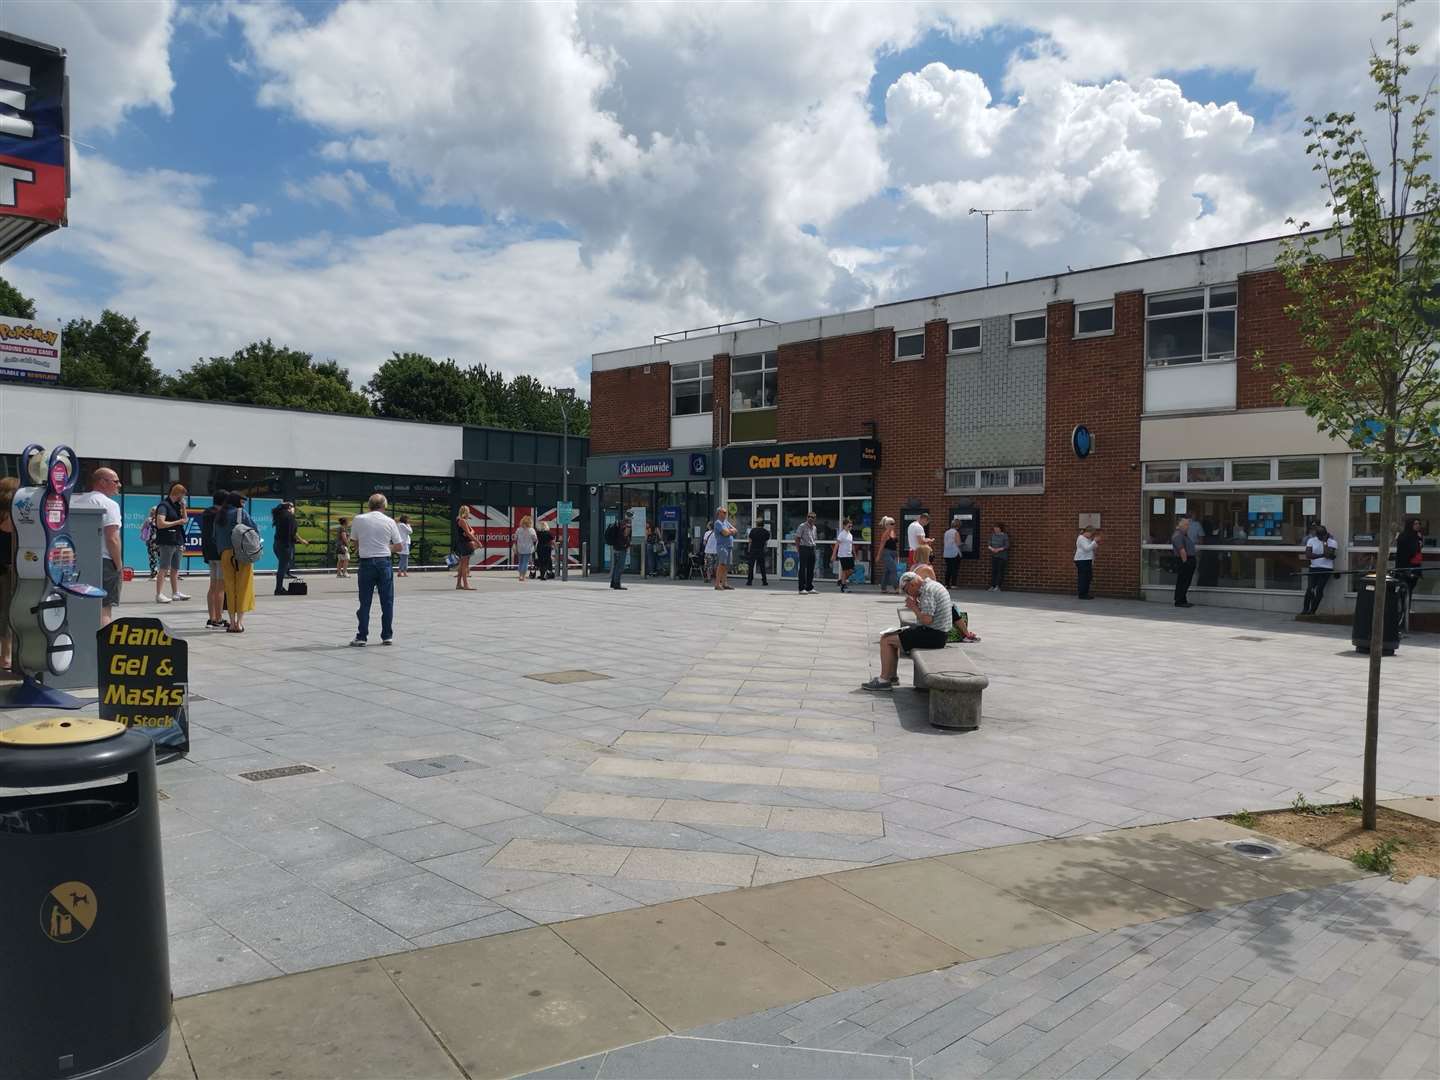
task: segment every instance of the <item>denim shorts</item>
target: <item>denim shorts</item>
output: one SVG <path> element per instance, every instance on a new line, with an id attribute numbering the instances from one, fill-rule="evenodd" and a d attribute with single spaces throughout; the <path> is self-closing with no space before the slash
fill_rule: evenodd
<path id="1" fill-rule="evenodd" d="M 209 577 L 212 582 L 218 582 L 223 581 L 223 574 L 220 560 L 207 560 L 209 572 Z"/>

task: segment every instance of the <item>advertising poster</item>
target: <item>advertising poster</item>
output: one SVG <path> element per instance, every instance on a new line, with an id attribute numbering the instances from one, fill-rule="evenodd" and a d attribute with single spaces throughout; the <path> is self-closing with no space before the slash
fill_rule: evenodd
<path id="1" fill-rule="evenodd" d="M 53 226 L 65 224 L 69 166 L 65 55 L 58 49 L 40 44 L 0 38 L 0 78 L 5 85 L 3 122 L 0 126 L 0 180 L 0 217 L 32 219 Z"/>
<path id="2" fill-rule="evenodd" d="M 471 566 L 482 570 L 514 567 L 513 536 L 521 518 L 528 514 L 533 516 L 535 528 L 542 522 L 548 524 L 555 538 L 557 562 L 564 537 L 569 554 L 571 567 L 578 566 L 580 536 L 578 522 L 562 528 L 558 522 L 555 506 L 542 510 L 529 506 L 513 506 L 504 509 L 484 504 L 465 504 L 464 509 L 469 524 L 479 543 L 471 559 Z"/>
<path id="3" fill-rule="evenodd" d="M 36 382 L 58 382 L 60 375 L 62 336 L 60 329 L 29 320 L 0 316 L 0 378 Z"/>

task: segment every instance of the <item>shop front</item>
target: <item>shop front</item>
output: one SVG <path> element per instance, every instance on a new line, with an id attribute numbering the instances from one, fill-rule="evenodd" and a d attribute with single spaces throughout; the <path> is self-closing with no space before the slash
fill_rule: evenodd
<path id="1" fill-rule="evenodd" d="M 591 456 L 587 463 L 588 493 L 592 502 L 591 567 L 597 571 L 609 571 L 612 553 L 603 539 L 608 526 L 623 517 L 631 523 L 631 544 L 627 572 L 634 574 L 648 573 L 669 576 L 673 568 L 683 568 L 691 554 L 699 551 L 704 529 L 718 503 L 714 478 L 714 453 L 710 450 L 683 450 L 648 453 Z M 661 545 L 654 544 L 655 532 Z"/>
<path id="2" fill-rule="evenodd" d="M 834 543 L 842 521 L 849 517 L 855 544 L 855 569 L 850 581 L 857 583 L 868 580 L 875 523 L 873 519 L 874 475 L 880 464 L 880 444 L 874 439 L 846 439 L 774 444 L 734 445 L 723 449 L 721 464 L 724 501 L 742 539 L 759 522 L 771 536 L 766 555 L 766 572 L 790 579 L 798 576 L 798 558 L 794 542 L 795 530 L 812 511 L 817 516 L 817 578 L 835 579 Z M 743 567 L 745 544 L 736 543 L 736 559 Z"/>

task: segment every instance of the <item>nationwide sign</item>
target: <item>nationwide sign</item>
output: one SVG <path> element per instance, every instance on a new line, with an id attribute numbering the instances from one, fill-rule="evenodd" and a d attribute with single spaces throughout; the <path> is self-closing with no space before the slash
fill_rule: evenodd
<path id="1" fill-rule="evenodd" d="M 661 478 L 667 478 L 673 475 L 673 458 L 644 458 L 642 459 L 622 459 L 618 464 L 618 471 L 620 479 Z"/>
<path id="2" fill-rule="evenodd" d="M 55 226 L 65 225 L 68 190 L 68 107 L 64 52 L 56 48 L 9 34 L 0 34 L 0 217 L 28 218 Z"/>
<path id="3" fill-rule="evenodd" d="M 44 382 L 58 382 L 60 374 L 61 350 L 61 331 L 28 320 L 0 318 L 0 378 Z"/>
<path id="4" fill-rule="evenodd" d="M 879 443 L 872 439 L 854 439 L 780 444 L 764 446 L 730 446 L 723 451 L 722 472 L 726 478 L 753 476 L 851 473 L 871 472 L 878 468 L 880 461 Z"/>

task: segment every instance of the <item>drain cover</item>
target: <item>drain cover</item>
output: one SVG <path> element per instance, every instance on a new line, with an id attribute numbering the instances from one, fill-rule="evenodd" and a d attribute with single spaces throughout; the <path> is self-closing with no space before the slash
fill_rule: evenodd
<path id="1" fill-rule="evenodd" d="M 318 772 L 316 768 L 306 765 L 295 765 L 290 766 L 239 773 L 242 778 L 253 781 L 260 781 Z"/>
<path id="2" fill-rule="evenodd" d="M 600 680 L 607 680 L 612 677 L 585 670 L 565 670 L 561 671 L 529 674 L 523 677 L 551 684 L 566 684 Z"/>
<path id="3" fill-rule="evenodd" d="M 1264 638 L 1266 637 L 1242 635 L 1236 635 L 1231 639 L 1252 642 L 1262 642 L 1268 639 Z"/>
<path id="4" fill-rule="evenodd" d="M 388 766 L 413 777 L 422 778 L 482 768 L 482 764 L 457 755 L 442 755 L 435 757 L 390 763 Z"/>
<path id="5" fill-rule="evenodd" d="M 1224 845 L 1234 852 L 1244 857 L 1259 860 L 1266 860 L 1280 857 L 1283 853 L 1277 848 L 1256 840 L 1242 840 L 1229 842 Z"/>

